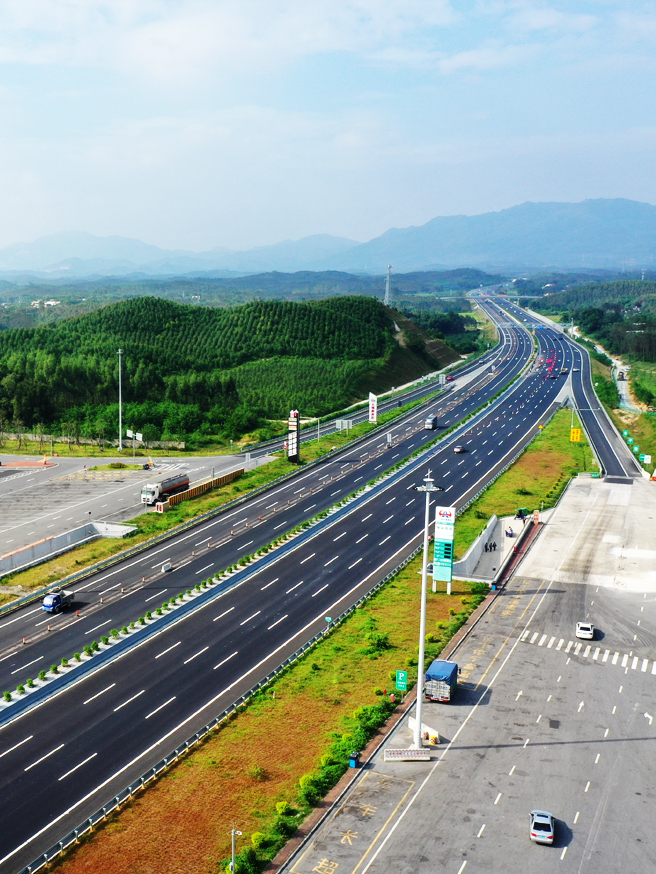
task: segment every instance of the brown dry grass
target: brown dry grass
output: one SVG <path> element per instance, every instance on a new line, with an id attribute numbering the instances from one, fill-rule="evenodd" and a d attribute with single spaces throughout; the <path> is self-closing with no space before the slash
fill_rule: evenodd
<path id="1" fill-rule="evenodd" d="M 317 767 L 330 742 L 330 732 L 345 732 L 355 707 L 376 701 L 375 687 L 392 687 L 389 671 L 406 668 L 416 680 L 416 668 L 407 667 L 407 658 L 414 656 L 418 633 L 419 562 L 417 558 L 375 597 L 232 720 L 106 824 L 56 868 L 62 874 L 211 874 L 230 853 L 230 830 L 233 826 L 244 832 L 240 846 L 249 843 L 252 832 L 264 830 L 266 820 L 275 815 L 275 803 L 284 799 L 294 804 L 299 778 Z M 462 598 L 470 593 L 468 585 L 454 582 L 454 594 L 449 598 L 443 593 L 429 594 L 427 631 L 435 630 L 434 622 L 449 620 L 448 609 L 463 610 Z M 365 633 L 372 628 L 389 636 L 394 647 L 373 659 L 361 654 Z M 264 770 L 264 780 L 248 774 L 255 764 Z"/>

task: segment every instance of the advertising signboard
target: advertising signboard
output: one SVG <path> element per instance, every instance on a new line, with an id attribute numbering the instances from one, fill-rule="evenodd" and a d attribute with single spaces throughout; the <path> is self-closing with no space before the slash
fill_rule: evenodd
<path id="1" fill-rule="evenodd" d="M 369 397 L 369 423 L 377 423 L 377 413 L 378 399 L 376 395 L 370 392 Z"/>
<path id="2" fill-rule="evenodd" d="M 436 507 L 435 516 L 434 543 L 433 576 L 434 584 L 438 580 L 447 582 L 447 592 L 450 593 L 450 586 L 452 578 L 454 530 L 456 514 L 456 507 Z"/>

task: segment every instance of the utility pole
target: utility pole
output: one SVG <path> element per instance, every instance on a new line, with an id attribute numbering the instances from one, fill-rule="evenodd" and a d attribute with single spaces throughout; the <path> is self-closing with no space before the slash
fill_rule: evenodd
<path id="1" fill-rule="evenodd" d="M 119 376 L 118 380 L 119 396 L 119 446 L 118 444 L 119 453 L 121 453 L 123 448 L 122 443 L 122 381 L 121 383 L 122 375 L 121 371 L 122 351 L 119 347 L 118 353 L 119 361 Z"/>
<path id="2" fill-rule="evenodd" d="M 386 287 L 385 291 L 384 304 L 386 306 L 391 306 L 391 277 L 392 265 L 388 265 L 387 272 Z"/>
<path id="3" fill-rule="evenodd" d="M 435 486 L 429 470 L 424 480 L 424 485 L 417 487 L 417 491 L 425 492 L 426 498 L 422 573 L 420 619 L 417 690 L 416 701 L 414 734 L 412 748 L 421 749 L 423 745 L 421 728 L 422 720 L 423 698 L 424 665 L 425 655 L 426 615 L 428 560 L 430 517 L 430 506 L 431 494 L 444 489 Z"/>
<path id="4" fill-rule="evenodd" d="M 231 856 L 232 860 L 230 864 L 230 871 L 234 874 L 235 868 L 235 836 L 237 835 L 241 836 L 242 832 L 237 830 L 233 828 L 231 831 Z"/>

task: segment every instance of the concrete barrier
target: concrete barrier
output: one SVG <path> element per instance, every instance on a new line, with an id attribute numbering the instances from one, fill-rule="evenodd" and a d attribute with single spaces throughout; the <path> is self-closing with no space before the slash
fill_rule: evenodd
<path id="1" fill-rule="evenodd" d="M 484 550 L 484 546 L 491 537 L 497 522 L 497 517 L 495 513 L 489 520 L 485 528 L 468 549 L 463 558 L 453 564 L 453 577 L 457 579 L 462 579 L 469 580 L 476 567 Z"/>
<path id="2" fill-rule="evenodd" d="M 102 537 L 122 538 L 136 530 L 136 526 L 123 525 L 101 522 L 92 522 L 66 532 L 42 539 L 34 543 L 0 556 L 0 577 L 39 564 L 68 551 L 75 547 Z"/>

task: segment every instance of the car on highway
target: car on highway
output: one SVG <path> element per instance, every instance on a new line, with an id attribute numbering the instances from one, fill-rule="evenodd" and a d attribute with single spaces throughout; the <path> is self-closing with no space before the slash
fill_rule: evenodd
<path id="1" fill-rule="evenodd" d="M 573 368 L 573 372 L 580 372 L 580 368 L 576 367 L 577 368 Z"/>
<path id="2" fill-rule="evenodd" d="M 449 375 L 447 375 L 445 379 L 446 382 L 449 382 L 454 381 L 455 378 L 453 376 Z"/>
<path id="3" fill-rule="evenodd" d="M 543 810 L 535 809 L 530 812 L 530 816 L 529 835 L 531 840 L 538 843 L 552 844 L 554 840 L 555 826 L 555 819 L 551 813 Z"/>
<path id="4" fill-rule="evenodd" d="M 595 628 L 593 624 L 588 622 L 576 622 L 576 631 L 575 633 L 577 638 L 582 639 L 593 640 L 595 633 Z"/>
<path id="5" fill-rule="evenodd" d="M 454 448 L 454 453 L 460 454 L 465 452 L 465 450 L 464 446 L 460 445 L 456 445 Z"/>

